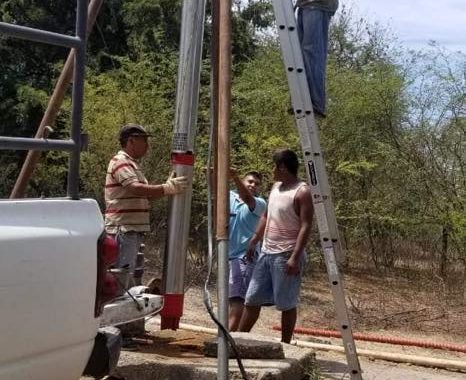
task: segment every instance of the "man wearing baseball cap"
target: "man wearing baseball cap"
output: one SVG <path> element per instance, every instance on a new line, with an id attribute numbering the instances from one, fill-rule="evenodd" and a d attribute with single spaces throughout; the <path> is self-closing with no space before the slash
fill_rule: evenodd
<path id="1" fill-rule="evenodd" d="M 135 268 L 137 254 L 146 232 L 150 231 L 149 206 L 149 201 L 171 195 L 179 194 L 185 191 L 188 186 L 188 181 L 186 177 L 175 177 L 173 172 L 164 184 L 149 184 L 140 167 L 138 160 L 144 156 L 148 149 L 148 140 L 150 136 L 143 126 L 131 123 L 123 126 L 120 131 L 119 138 L 121 149 L 110 161 L 106 175 L 105 190 L 105 200 L 106 204 L 105 217 L 105 228 L 107 233 L 114 236 L 119 246 L 119 259 L 117 263 L 117 268 L 127 268 L 129 273 L 128 279 L 132 277 Z"/>

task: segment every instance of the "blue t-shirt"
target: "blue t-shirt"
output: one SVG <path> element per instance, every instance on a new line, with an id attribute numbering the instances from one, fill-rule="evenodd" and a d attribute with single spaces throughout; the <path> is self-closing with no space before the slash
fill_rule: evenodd
<path id="1" fill-rule="evenodd" d="M 246 252 L 249 241 L 254 234 L 260 218 L 265 211 L 266 207 L 266 203 L 265 200 L 259 197 L 255 197 L 255 207 L 253 211 L 250 210 L 247 204 L 243 202 L 235 191 L 230 191 L 230 211 L 229 234 L 229 259 L 232 259 L 243 256 Z"/>

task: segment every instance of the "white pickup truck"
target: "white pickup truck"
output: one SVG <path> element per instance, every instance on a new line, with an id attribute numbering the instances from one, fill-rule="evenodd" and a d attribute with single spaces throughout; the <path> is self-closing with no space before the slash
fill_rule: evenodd
<path id="1" fill-rule="evenodd" d="M 106 331 L 97 339 L 100 326 L 107 324 L 115 325 L 156 312 L 162 307 L 161 297 L 147 294 L 134 295 L 139 307 L 131 297 L 121 297 L 104 307 L 104 303 L 110 301 L 117 292 L 116 280 L 108 270 L 117 257 L 117 247 L 113 240 L 105 235 L 101 213 L 95 200 L 87 199 L 77 200 L 63 199 L 30 199 L 26 200 L 0 200 L 0 380 L 74 380 L 80 377 L 93 352 L 92 365 L 87 372 L 99 378 L 115 365 L 119 355 L 120 341 L 117 329 Z M 99 342 L 104 347 L 94 347 Z"/>

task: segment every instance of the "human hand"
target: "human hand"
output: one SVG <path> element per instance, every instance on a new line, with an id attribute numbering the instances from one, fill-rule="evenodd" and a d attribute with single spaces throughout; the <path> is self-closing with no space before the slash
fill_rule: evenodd
<path id="1" fill-rule="evenodd" d="M 178 177 L 175 176 L 175 172 L 173 171 L 168 178 L 166 182 L 162 185 L 164 192 L 165 195 L 172 195 L 179 194 L 184 192 L 188 186 L 188 181 L 187 177 L 184 176 Z"/>
<path id="2" fill-rule="evenodd" d="M 238 170 L 236 168 L 232 167 L 230 167 L 229 170 L 229 175 L 231 179 L 235 179 L 233 178 L 238 177 Z"/>
<path id="3" fill-rule="evenodd" d="M 299 261 L 294 255 L 291 255 L 286 264 L 286 268 L 285 270 L 287 275 L 293 276 L 297 276 L 300 272 Z"/>

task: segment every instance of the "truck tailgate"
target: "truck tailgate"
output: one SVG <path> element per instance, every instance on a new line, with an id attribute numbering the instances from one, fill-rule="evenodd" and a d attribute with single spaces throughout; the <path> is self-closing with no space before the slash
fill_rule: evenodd
<path id="1" fill-rule="evenodd" d="M 70 379 L 84 367 L 92 348 L 99 322 L 94 316 L 97 262 L 96 247 L 98 239 L 103 230 L 103 220 L 98 205 L 94 200 L 44 199 L 0 201 L 0 334 L 2 342 L 9 342 L 0 346 L 0 378 L 19 379 L 32 370 L 34 380 L 62 378 Z M 50 377 L 46 372 L 55 361 L 63 371 L 56 369 L 57 377 Z"/>

